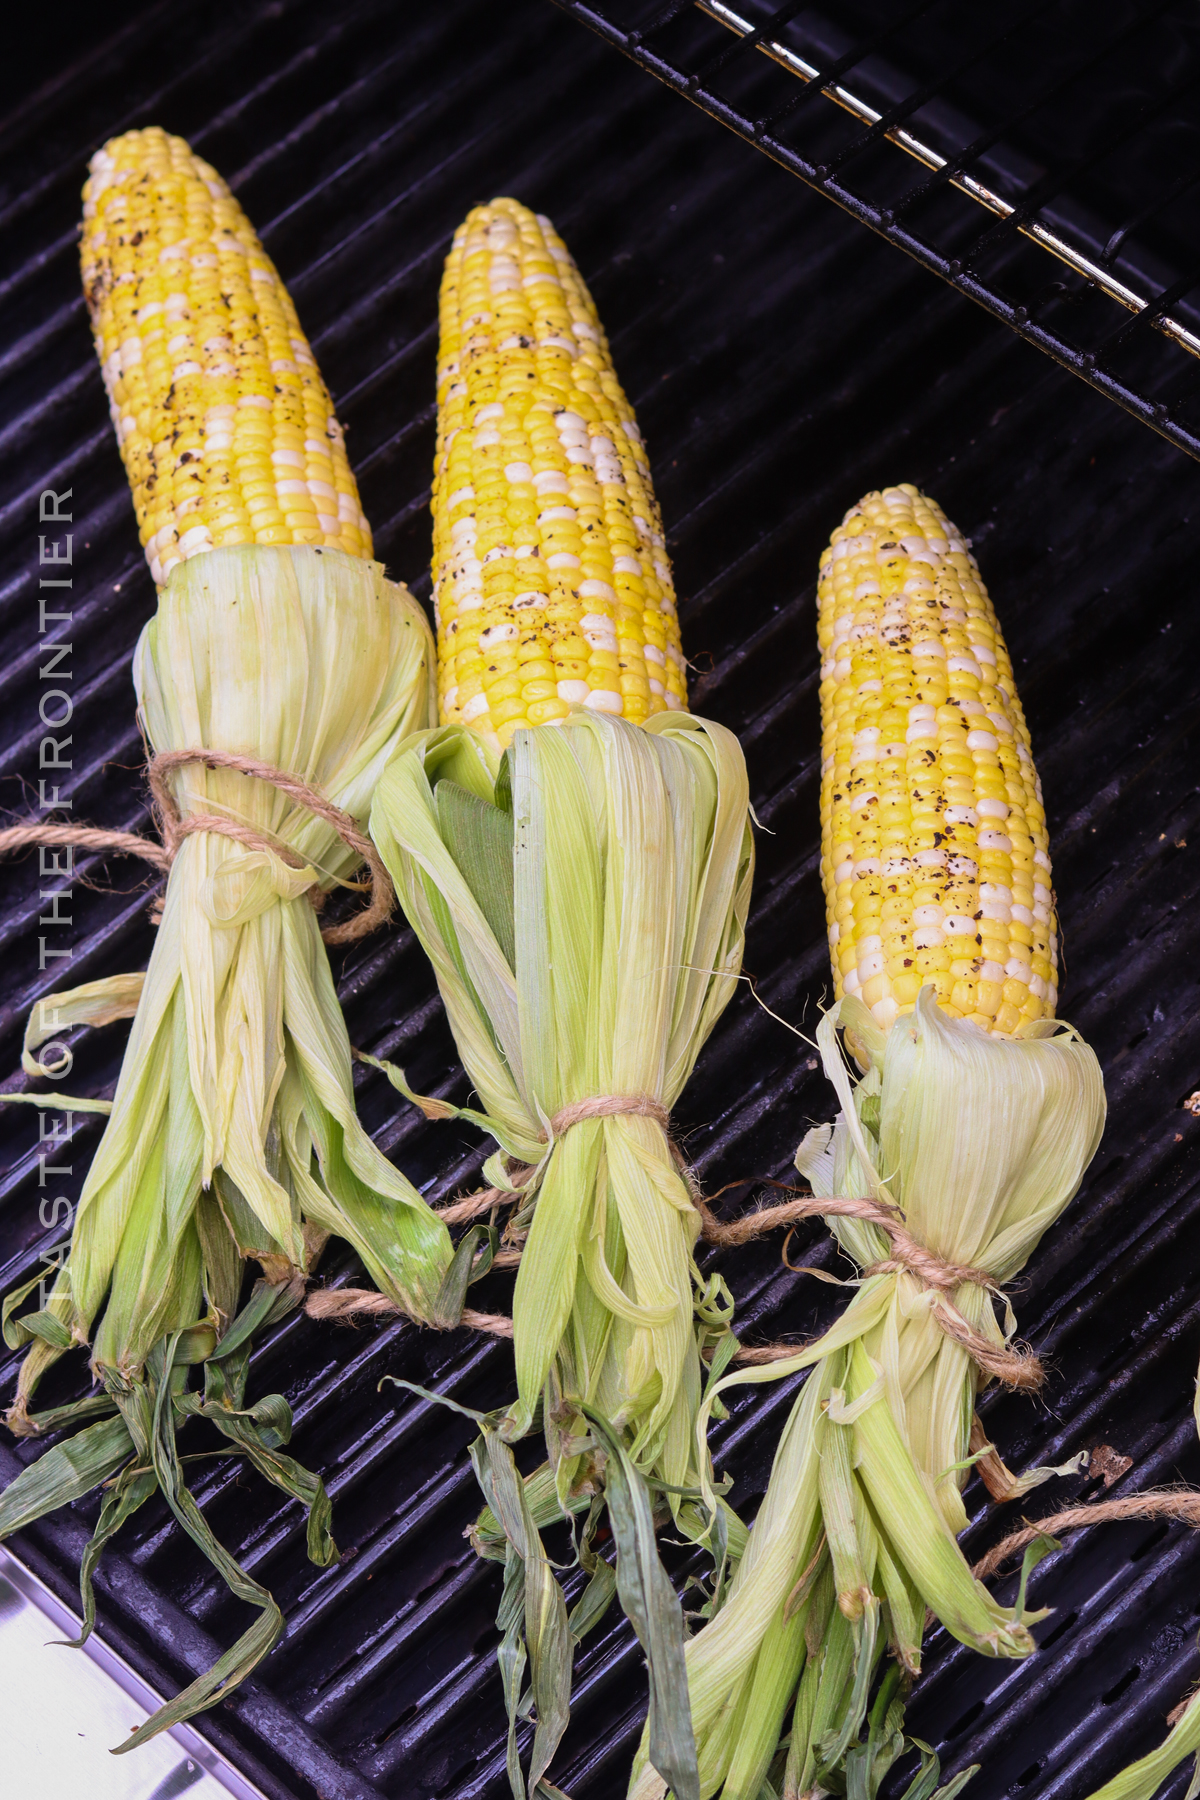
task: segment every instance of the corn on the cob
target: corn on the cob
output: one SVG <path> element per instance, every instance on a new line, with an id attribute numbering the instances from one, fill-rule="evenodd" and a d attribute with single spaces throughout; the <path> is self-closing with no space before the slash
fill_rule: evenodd
<path id="1" fill-rule="evenodd" d="M 140 724 L 155 752 L 185 752 L 167 777 L 182 822 L 146 977 L 117 977 L 47 999 L 30 1022 L 25 1069 L 46 1074 L 31 1052 L 56 1028 L 134 1018 L 109 1121 L 82 1188 L 68 1257 L 43 1308 L 31 1315 L 16 1311 L 41 1277 L 5 1301 L 2 1326 L 9 1347 L 29 1346 L 8 1423 L 26 1434 L 106 1412 L 111 1414 L 27 1469 L 0 1498 L 0 1537 L 95 1484 L 113 1482 L 81 1577 L 88 1614 L 92 1555 L 155 1487 L 238 1595 L 261 1610 L 236 1647 L 121 1746 L 124 1750 L 229 1692 L 271 1647 L 284 1623 L 274 1600 L 218 1547 L 187 1491 L 175 1446 L 175 1423 L 199 1412 L 269 1479 L 308 1508 L 310 1556 L 325 1565 L 335 1557 L 322 1483 L 281 1453 L 291 1422 L 283 1397 L 243 1406 L 251 1333 L 300 1303 L 305 1272 L 331 1232 L 349 1239 L 395 1304 L 419 1318 L 435 1314 L 452 1251 L 446 1228 L 364 1131 L 355 1110 L 350 1049 L 311 898 L 347 882 L 361 856 L 328 815 L 328 802 L 362 826 L 380 773 L 401 740 L 432 721 L 433 640 L 419 606 L 369 558 L 370 540 L 329 401 L 284 290 L 223 182 L 178 139 L 154 130 L 127 133 L 96 155 L 87 189 L 83 274 L 159 605 L 134 654 Z M 26 1409 L 48 1364 L 76 1344 L 88 1344 L 101 1395 L 37 1420 Z M 239 1314 L 245 1262 L 258 1261 L 265 1276 Z M 188 1387 L 188 1365 L 205 1363 L 203 1392 Z"/>
<path id="2" fill-rule="evenodd" d="M 874 1790 L 874 1752 L 856 1742 L 885 1644 L 901 1666 L 887 1675 L 870 1742 L 900 1748 L 900 1684 L 918 1671 L 927 1608 L 958 1638 L 988 1655 L 1023 1656 L 1033 1648 L 1028 1615 L 1001 1607 L 972 1576 L 958 1546 L 974 1398 L 986 1369 L 1013 1376 L 988 1289 L 1012 1279 L 1076 1191 L 1104 1127 L 1103 1082 L 1095 1056 L 1070 1027 L 1051 1023 L 1054 926 L 1044 816 L 1011 666 L 965 542 L 928 498 L 907 486 L 869 495 L 848 513 L 821 562 L 820 617 L 825 766 L 821 800 L 823 862 L 838 999 L 817 1028 L 818 1050 L 841 1107 L 836 1122 L 810 1131 L 795 1162 L 818 1198 L 867 1197 L 901 1216 L 919 1254 L 907 1263 L 877 1226 L 834 1214 L 826 1222 L 865 1274 L 841 1320 L 792 1358 L 712 1384 L 700 1418 L 726 1387 L 810 1370 L 783 1434 L 747 1549 L 715 1615 L 687 1646 L 688 1679 L 703 1799 L 757 1800 L 766 1786 L 786 1798 L 853 1787 L 853 1766 Z M 631 1788 L 635 1800 L 662 1800 L 662 1783 L 640 1758 Z M 938 1770 L 932 1758 L 915 1784 L 931 1793 Z M 1016 1492 L 1064 1469 L 1028 1471 Z M 846 1049 L 863 1072 L 852 1082 Z"/>
<path id="3" fill-rule="evenodd" d="M 434 585 L 439 651 L 440 720 L 493 731 L 506 746 L 517 728 L 564 719 L 575 702 L 640 723 L 658 711 L 685 707 L 686 687 L 671 572 L 641 436 L 621 386 L 590 294 L 550 221 L 505 197 L 475 209 L 455 235 L 441 289 L 438 440 L 434 485 Z"/>
<path id="4" fill-rule="evenodd" d="M 132 490 L 140 535 L 155 583 L 162 587 L 176 563 L 210 548 L 247 543 L 323 545 L 370 557 L 371 539 L 332 404 L 287 291 L 227 183 L 180 138 L 150 127 L 125 133 L 96 154 L 84 192 L 83 283 L 115 429 Z"/>
<path id="5" fill-rule="evenodd" d="M 1053 1016 L 1057 999 L 1057 944 L 1045 817 L 1027 729 L 1004 642 L 970 548 L 934 503 L 907 485 L 870 494 L 848 512 L 821 561 L 818 632 L 822 655 L 822 867 L 837 995 L 858 993 L 885 1029 L 931 983 L 944 1010 L 987 1029 L 1013 1034 L 1023 1022 Z"/>
<path id="6" fill-rule="evenodd" d="M 523 1436 L 541 1414 L 551 1465 L 530 1480 L 528 1525 L 515 1534 L 487 1429 L 477 1463 L 492 1508 L 475 1535 L 485 1555 L 507 1534 L 507 1557 L 529 1557 L 525 1589 L 535 1693 L 569 1677 L 569 1643 L 546 1623 L 556 1603 L 530 1585 L 540 1552 L 535 1527 L 621 1487 L 617 1467 L 660 1484 L 679 1526 L 691 1535 L 707 1527 L 690 1500 L 701 1481 L 695 1427 L 703 1380 L 701 1348 L 727 1336 L 731 1302 L 719 1278 L 702 1278 L 693 1255 L 700 1222 L 663 1127 L 704 1041 L 735 990 L 753 862 L 744 758 L 730 732 L 688 715 L 671 576 L 643 449 L 588 292 L 551 224 L 509 199 L 474 210 L 455 237 L 443 280 L 438 441 L 433 500 L 442 728 L 408 745 L 382 779 L 370 823 L 411 925 L 431 957 L 462 1058 L 495 1139 L 523 1173 L 520 1223 L 528 1229 L 512 1308 L 518 1396 L 502 1421 L 505 1440 Z M 682 1667 L 682 1620 L 672 1642 L 667 1608 L 644 1640 L 662 1692 Z M 602 1561 L 594 1578 L 604 1611 L 612 1574 Z M 549 1760 L 535 1741 L 531 1789 Z M 651 1747 L 662 1768 L 676 1768 L 675 1750 Z M 520 1625 L 505 1601 L 505 1630 Z"/>

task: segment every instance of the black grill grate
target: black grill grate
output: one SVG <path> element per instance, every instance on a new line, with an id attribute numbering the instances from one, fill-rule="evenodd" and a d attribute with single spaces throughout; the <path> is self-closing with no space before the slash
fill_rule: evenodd
<path id="1" fill-rule="evenodd" d="M 1200 371 L 1187 361 L 1200 355 L 1196 226 L 1200 216 L 1200 113 L 1196 108 L 1200 19 L 1183 3 L 1115 4 L 1098 11 L 1085 0 L 966 11 L 952 0 L 920 0 L 903 8 L 868 0 L 823 11 L 793 0 L 775 10 L 761 0 L 601 0 L 555 0 L 642 66 L 878 232 L 1181 448 L 1200 458 Z M 923 167 L 921 175 L 888 150 L 895 145 Z"/>
<path id="2" fill-rule="evenodd" d="M 1047 795 L 1068 961 L 1062 1001 L 1104 1060 L 1112 1110 L 1105 1145 L 1079 1200 L 1042 1245 L 1015 1300 L 1023 1329 L 1055 1365 L 1047 1402 L 989 1400 L 986 1420 L 1016 1468 L 1105 1442 L 1134 1459 L 1125 1488 L 1200 1475 L 1190 1399 L 1200 1341 L 1200 1124 L 1180 1104 L 1200 1082 L 1197 731 L 1193 465 L 1000 327 L 538 0 L 441 0 L 399 10 L 380 0 L 287 0 L 235 10 L 197 0 L 181 52 L 179 10 L 154 5 L 77 61 L 61 13 L 47 18 L 23 67 L 61 73 L 0 127 L 6 272 L 0 286 L 0 802 L 21 813 L 38 775 L 37 493 L 47 485 L 75 487 L 73 815 L 129 828 L 147 823 L 127 661 L 153 603 L 78 295 L 74 229 L 87 154 L 115 130 L 154 121 L 185 134 L 231 178 L 290 286 L 340 408 L 382 558 L 426 598 L 436 286 L 449 232 L 473 202 L 508 190 L 555 217 L 593 287 L 650 448 L 678 578 L 696 704 L 743 735 L 763 834 L 747 966 L 773 1011 L 810 1029 L 828 978 L 815 844 L 818 782 L 814 569 L 830 528 L 863 489 L 904 478 L 923 484 L 973 538 L 1013 651 Z M 395 1326 L 338 1334 L 293 1317 L 257 1353 L 253 1391 L 284 1390 L 296 1410 L 296 1455 L 328 1475 L 345 1562 L 321 1575 L 304 1564 L 301 1520 L 252 1477 L 209 1475 L 198 1492 L 216 1531 L 282 1601 L 291 1633 L 258 1681 L 199 1722 L 275 1800 L 505 1796 L 500 1687 L 491 1657 L 499 1579 L 462 1542 L 477 1503 L 459 1423 L 376 1382 L 393 1372 L 487 1407 L 511 1392 L 506 1347 Z M 1164 1715 L 1196 1677 L 1200 1544 L 1179 1530 L 1135 1525 L 1077 1539 L 1036 1573 L 1032 1601 L 1057 1608 L 1029 1665 L 988 1664 L 935 1636 L 912 1721 L 956 1765 L 983 1756 L 977 1799 L 1076 1800 L 1162 1735 Z M 804 1125 L 831 1110 L 808 1051 L 743 993 L 719 1026 L 679 1110 L 709 1187 L 750 1174 L 784 1176 Z M 126 1530 L 99 1578 L 101 1630 L 150 1679 L 173 1692 L 246 1618 L 153 1505 Z M 343 956 L 337 972 L 354 1042 L 402 1061 L 421 1089 L 465 1098 L 427 967 L 401 928 Z M 644 1703 L 640 1654 L 624 1625 L 609 1624 L 579 1659 L 576 1716 L 554 1775 L 575 1800 L 617 1800 Z M 74 888 L 71 981 L 144 966 L 151 940 L 139 870 L 114 862 Z M 481 1150 L 459 1127 L 427 1127 L 373 1075 L 359 1089 L 365 1120 L 432 1199 L 472 1180 Z M 54 982 L 38 970 L 37 869 L 17 862 L 0 886 L 4 1085 L 19 1085 L 20 1033 L 30 1002 Z M 42 1225 L 32 1120 L 1 1110 L 0 1290 L 17 1285 L 62 1236 Z M 811 1333 L 839 1309 L 832 1290 L 787 1274 L 771 1243 L 725 1257 L 750 1338 Z M 717 1446 L 751 1512 L 794 1390 L 784 1384 L 740 1400 Z M 69 1599 L 90 1505 L 23 1535 L 14 1549 Z M 120 1030 L 79 1038 L 74 1083 L 100 1093 L 116 1078 Z M 989 1514 L 973 1483 L 971 1548 L 1000 1533 L 1014 1508 Z M 76 1197 L 96 1131 L 85 1123 L 62 1191 Z M 82 1391 L 83 1369 L 70 1361 L 46 1387 L 47 1402 Z M 1077 1481 L 1037 1490 L 1030 1514 L 1092 1488 Z M 795 1259 L 832 1265 L 827 1239 L 813 1228 Z M 1126 192 L 1098 228 L 1109 235 L 1142 204 Z M 0 1442 L 0 1480 L 30 1453 Z M 355 1279 L 351 1258 L 334 1252 L 328 1277 Z M 510 1303 L 499 1276 L 479 1304 Z"/>

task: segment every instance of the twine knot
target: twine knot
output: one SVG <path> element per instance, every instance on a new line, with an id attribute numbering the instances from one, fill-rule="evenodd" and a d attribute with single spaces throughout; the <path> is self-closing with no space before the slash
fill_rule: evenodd
<path id="1" fill-rule="evenodd" d="M 207 811 L 182 815 L 165 779 L 168 771 L 199 762 L 210 768 L 227 768 L 270 784 L 326 823 L 370 868 L 370 905 L 341 924 L 325 927 L 320 934 L 327 944 L 355 941 L 388 920 L 395 906 L 395 893 L 379 852 L 350 815 L 300 778 L 261 760 L 213 749 L 196 748 L 162 752 L 151 758 L 147 772 L 161 844 L 141 835 L 89 826 L 52 824 L 32 821 L 0 831 L 0 853 L 36 844 L 69 845 L 86 850 L 137 855 L 167 874 L 185 838 L 202 832 L 224 836 L 252 850 L 272 856 L 294 870 L 307 868 L 307 861 L 284 842 L 252 827 Z M 308 890 L 314 907 L 321 904 L 325 896 L 313 886 Z"/>

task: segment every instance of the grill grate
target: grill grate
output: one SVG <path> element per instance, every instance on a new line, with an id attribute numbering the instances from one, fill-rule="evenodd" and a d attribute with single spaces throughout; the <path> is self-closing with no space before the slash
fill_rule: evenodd
<path id="1" fill-rule="evenodd" d="M 1200 186 L 1200 117 L 1195 111 L 1200 25 L 1191 9 L 1178 4 L 1110 5 L 1101 16 L 1072 0 L 1027 6 L 1001 23 L 985 8 L 968 17 L 948 0 L 925 0 L 903 11 L 866 2 L 824 13 L 793 0 L 773 11 L 761 0 L 668 0 L 555 0 L 626 54 L 1188 453 L 1200 458 L 1200 374 L 1178 352 L 1200 357 L 1199 265 L 1193 255 Z M 919 178 L 878 149 L 886 141 L 930 171 Z M 812 102 L 831 100 L 857 129 Z M 1053 272 L 1031 245 L 1062 265 Z M 1083 125 L 1079 141 L 1062 129 Z M 773 66 L 767 78 L 755 51 Z"/>
<path id="2" fill-rule="evenodd" d="M 509 0 L 501 32 L 487 0 L 395 8 L 383 0 L 274 0 L 238 10 L 196 0 L 180 61 L 178 10 L 152 5 L 78 59 L 50 10 L 23 68 L 63 72 L 0 127 L 6 255 L 0 305 L 0 803 L 23 813 L 38 779 L 37 493 L 75 487 L 73 816 L 145 828 L 128 656 L 153 603 L 78 294 L 74 228 L 87 154 L 111 132 L 154 121 L 185 134 L 231 179 L 289 285 L 339 406 L 381 556 L 427 600 L 436 287 L 450 232 L 472 203 L 507 190 L 554 216 L 591 282 L 650 449 L 674 559 L 697 704 L 743 736 L 762 836 L 747 966 L 771 1009 L 809 1030 L 828 980 L 816 838 L 819 765 L 813 584 L 819 552 L 842 510 L 868 487 L 909 478 L 931 490 L 975 542 L 1013 654 L 1047 796 L 1067 955 L 1062 1007 L 1099 1050 L 1112 1110 L 1103 1150 L 1077 1202 L 1043 1243 L 1015 1299 L 1023 1331 L 1053 1363 L 1046 1406 L 1001 1395 L 984 1412 L 1015 1468 L 1103 1443 L 1134 1459 L 1125 1488 L 1200 1476 L 1191 1401 L 1200 1331 L 1200 1122 L 1180 1106 L 1200 1080 L 1200 814 L 1192 464 L 1102 400 L 539 0 Z M 462 1424 L 377 1382 L 397 1373 L 484 1408 L 509 1398 L 512 1354 L 502 1345 L 393 1325 L 337 1334 L 293 1316 L 255 1354 L 252 1392 L 284 1391 L 296 1412 L 296 1456 L 327 1474 L 344 1562 L 323 1574 L 304 1563 L 302 1520 L 253 1477 L 209 1473 L 197 1493 L 216 1532 L 282 1602 L 290 1636 L 256 1681 L 197 1723 L 274 1800 L 505 1800 L 504 1717 L 492 1654 L 499 1579 L 462 1542 L 477 1503 Z M 1056 1607 L 1030 1664 L 989 1664 L 935 1635 L 911 1720 L 954 1767 L 982 1757 L 976 1799 L 1076 1800 L 1162 1735 L 1164 1715 L 1197 1677 L 1199 1543 L 1178 1529 L 1136 1525 L 1072 1540 L 1035 1573 L 1031 1603 Z M 830 1113 L 813 1057 L 744 992 L 721 1021 L 680 1107 L 688 1148 L 709 1188 L 749 1175 L 785 1176 L 804 1125 Z M 101 1631 L 147 1679 L 172 1692 L 242 1630 L 246 1617 L 153 1503 L 123 1532 L 98 1579 Z M 419 1089 L 466 1100 L 428 969 L 408 931 L 396 928 L 341 956 L 336 971 L 353 1042 L 405 1064 Z M 577 1800 L 617 1800 L 645 1702 L 640 1652 L 624 1625 L 609 1622 L 580 1656 L 574 1722 L 552 1775 Z M 33 1121 L 0 1108 L 0 1291 L 28 1277 L 63 1234 L 39 1221 L 39 1203 L 57 1190 L 76 1198 L 97 1127 L 83 1123 L 60 1188 L 39 1189 Z M 140 867 L 91 863 L 74 886 L 71 981 L 144 966 L 152 940 Z M 17 1087 L 24 1014 L 55 974 L 39 970 L 37 865 L 19 862 L 0 875 L 0 1072 Z M 473 1180 L 482 1148 L 465 1129 L 427 1125 L 365 1072 L 358 1093 L 367 1125 L 433 1200 Z M 840 1310 L 836 1292 L 785 1272 L 773 1242 L 724 1256 L 750 1340 L 816 1331 Z M 793 1385 L 741 1396 L 716 1443 L 739 1505 L 753 1513 Z M 94 1504 L 82 1503 L 12 1546 L 68 1602 Z M 116 1079 L 121 1030 L 79 1037 L 72 1082 L 100 1094 Z M 972 1551 L 1006 1529 L 971 1484 Z M 794 1259 L 843 1271 L 818 1227 L 803 1232 Z M 84 1369 L 68 1358 L 46 1386 L 46 1404 L 83 1391 Z M 1093 1490 L 1077 1480 L 1036 1491 L 1030 1514 Z M 0 1482 L 31 1453 L 0 1438 Z M 348 1254 L 333 1252 L 327 1279 L 362 1279 Z M 478 1304 L 506 1308 L 512 1291 L 495 1276 Z M 1138 211 L 1129 195 L 1098 231 Z"/>

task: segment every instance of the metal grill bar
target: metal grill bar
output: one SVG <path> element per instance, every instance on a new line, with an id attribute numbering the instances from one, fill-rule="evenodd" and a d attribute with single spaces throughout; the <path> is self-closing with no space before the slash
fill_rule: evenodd
<path id="1" fill-rule="evenodd" d="M 1100 355 L 1130 340 L 1120 333 L 1105 339 L 1099 349 L 1078 347 L 1063 334 L 1030 318 L 1030 307 L 1012 303 L 965 266 L 965 257 L 944 255 L 899 223 L 899 216 L 932 191 L 934 183 L 909 191 L 895 207 L 876 206 L 838 179 L 836 172 L 879 134 L 1107 296 L 1193 356 L 1200 356 L 1200 333 L 1165 310 L 1195 283 L 1172 284 L 1156 301 L 1115 276 L 1105 263 L 1032 215 L 1048 199 L 1046 192 L 1035 202 L 1013 203 L 964 167 L 1003 133 L 991 133 L 950 159 L 904 125 L 892 122 L 920 106 L 939 88 L 934 82 L 885 114 L 835 77 L 867 55 L 872 45 L 860 47 L 827 72 L 768 31 L 784 25 L 796 9 L 788 6 L 768 23 L 757 27 L 723 0 L 693 0 L 694 8 L 871 129 L 868 134 L 823 163 L 815 163 L 781 140 L 775 126 L 792 108 L 752 118 L 711 88 L 707 77 L 725 64 L 720 55 L 689 68 L 650 48 L 648 41 L 682 16 L 686 8 L 675 3 L 642 29 L 622 29 L 598 5 L 582 0 L 553 1 L 659 78 L 929 268 L 1090 385 L 1194 457 L 1200 459 L 1200 431 L 1171 413 L 1165 401 L 1153 399 L 1100 366 Z M 1091 62 L 1109 52 L 1120 38 L 1138 30 L 1138 22 L 1091 54 Z M 874 40 L 894 39 L 908 15 Z M 973 253 L 997 240 L 987 235 L 973 246 Z"/>
<path id="2" fill-rule="evenodd" d="M 257 0 L 236 43 L 215 0 L 190 14 L 198 74 L 163 74 L 170 8 L 140 14 L 102 88 L 69 71 L 63 97 L 31 103 L 27 137 L 0 137 L 12 193 L 38 182 L 39 205 L 19 210 L 21 286 L 0 291 L 0 417 L 27 421 L 0 461 L 0 662 L 5 744 L 27 739 L 33 473 L 76 483 L 87 550 L 73 632 L 80 664 L 74 804 L 79 816 L 138 826 L 143 800 L 129 689 L 110 683 L 153 605 L 77 293 L 73 228 L 86 151 L 122 123 L 166 119 L 237 180 L 290 285 L 337 398 L 382 555 L 420 593 L 426 584 L 436 289 L 448 233 L 481 194 L 513 191 L 556 218 L 592 284 L 652 452 L 702 710 L 742 736 L 762 833 L 747 966 L 771 1009 L 808 1031 L 829 981 L 815 843 L 819 762 L 812 577 L 832 522 L 863 489 L 903 478 L 921 482 L 973 536 L 1011 645 L 1045 784 L 1070 961 L 1064 1002 L 1107 1066 L 1112 1120 L 1101 1161 L 1015 1296 L 1022 1330 L 1053 1355 L 1052 1414 L 1000 1397 L 986 1401 L 988 1424 L 1018 1468 L 1106 1441 L 1138 1459 L 1130 1484 L 1200 1475 L 1189 1391 L 1200 1333 L 1200 1125 L 1179 1104 L 1200 1077 L 1199 890 L 1196 774 L 1200 616 L 1174 601 L 1190 583 L 1194 474 L 1183 460 L 839 213 L 537 0 L 509 0 L 500 31 L 491 0 L 444 0 L 405 9 L 362 0 Z M 277 1800 L 506 1800 L 504 1713 L 492 1656 L 498 1575 L 469 1564 L 461 1532 L 476 1510 L 462 1427 L 432 1405 L 376 1391 L 381 1374 L 400 1374 L 485 1407 L 510 1398 L 511 1349 L 392 1325 L 337 1333 L 293 1317 L 258 1347 L 251 1389 L 284 1392 L 295 1410 L 297 1455 L 328 1478 L 344 1562 L 322 1573 L 305 1566 L 298 1509 L 212 1463 L 199 1490 L 215 1531 L 276 1593 L 294 1629 L 258 1681 L 199 1722 Z M 953 1768 L 984 1755 L 977 1800 L 1077 1800 L 1151 1742 L 1195 1675 L 1194 1540 L 1140 1529 L 1072 1540 L 1037 1573 L 1034 1601 L 1057 1607 L 1050 1646 L 1020 1669 L 989 1664 L 933 1637 L 911 1721 Z M 754 1174 L 785 1176 L 803 1124 L 831 1111 L 809 1051 L 741 993 L 707 1048 L 681 1106 L 689 1151 L 711 1188 Z M 180 1534 L 148 1506 L 100 1570 L 100 1629 L 166 1690 L 178 1690 L 244 1623 Z M 353 1041 L 405 1064 L 422 1091 L 467 1098 L 428 969 L 409 932 L 393 930 L 335 970 Z M 579 1656 L 575 1721 L 551 1776 L 579 1800 L 619 1795 L 644 1712 L 644 1672 L 633 1636 L 613 1619 Z M 376 1075 L 361 1076 L 359 1108 L 380 1144 L 434 1200 L 473 1183 L 481 1154 L 466 1132 L 428 1125 Z M 811 1335 L 840 1311 L 842 1298 L 781 1268 L 776 1241 L 723 1259 L 748 1339 Z M 54 982 L 37 968 L 36 864 L 0 870 L 2 1079 L 17 1085 L 24 1008 Z M 1 1108 L 0 1290 L 13 1287 L 61 1237 L 40 1227 L 34 1133 L 18 1108 Z M 152 936 L 130 864 L 93 868 L 117 892 L 81 894 L 77 979 L 143 966 Z M 739 1507 L 752 1516 L 794 1391 L 784 1384 L 745 1395 L 713 1438 Z M 68 1600 L 94 1505 L 86 1502 L 20 1544 Z M 681 1 L 671 29 L 700 31 L 817 120 L 845 121 Z M 77 1034 L 77 1078 L 85 1092 L 111 1091 L 120 1058 L 118 1032 Z M 803 1232 L 795 1260 L 849 1274 L 818 1226 Z M 1006 1528 L 972 1484 L 970 1545 L 982 1549 Z M 28 754 L 1 764 L 0 801 L 23 811 Z M 362 1285 L 351 1255 L 333 1246 L 321 1279 Z M 83 1358 L 60 1364 L 55 1400 L 87 1387 Z M 866 37 L 849 56 L 817 59 L 840 82 L 865 53 Z M 92 1120 L 76 1140 L 79 1181 L 101 1129 Z M 0 1482 L 32 1453 L 1 1440 Z M 481 1305 L 510 1305 L 499 1276 Z"/>

